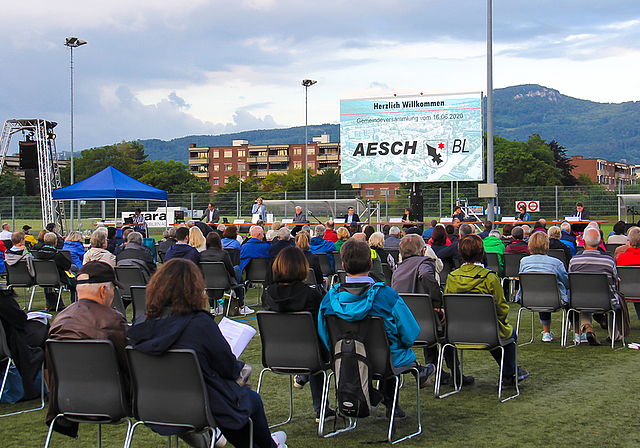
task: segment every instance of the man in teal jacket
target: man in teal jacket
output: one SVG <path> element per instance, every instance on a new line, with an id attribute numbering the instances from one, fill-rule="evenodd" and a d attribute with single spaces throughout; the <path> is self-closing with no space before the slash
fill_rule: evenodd
<path id="1" fill-rule="evenodd" d="M 409 365 L 416 362 L 416 356 L 411 347 L 420 333 L 420 328 L 410 310 L 395 290 L 381 282 L 375 283 L 368 273 L 371 268 L 371 250 L 367 242 L 350 239 L 341 246 L 340 253 L 344 269 L 347 274 L 345 283 L 334 286 L 325 296 L 321 304 L 318 319 L 318 333 L 325 345 L 330 348 L 325 316 L 334 315 L 348 321 L 359 321 L 368 316 L 378 316 L 383 318 L 390 348 L 393 365 L 397 367 Z M 417 365 L 420 372 L 420 387 L 427 387 L 436 369 L 432 363 L 425 366 Z M 387 416 L 389 418 L 392 404 L 389 397 L 393 397 L 393 384 L 389 382 L 384 388 Z M 396 412 L 396 419 L 407 417 L 399 408 Z"/>

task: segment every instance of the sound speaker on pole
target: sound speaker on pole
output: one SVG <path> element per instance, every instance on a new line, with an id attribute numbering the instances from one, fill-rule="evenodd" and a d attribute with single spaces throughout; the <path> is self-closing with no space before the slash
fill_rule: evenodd
<path id="1" fill-rule="evenodd" d="M 37 169 L 26 169 L 25 172 L 25 185 L 26 195 L 30 196 L 34 196 L 39 195 L 39 177 Z"/>
<path id="2" fill-rule="evenodd" d="M 33 141 L 19 141 L 19 160 L 20 168 L 24 170 L 38 170 L 37 146 L 37 142 Z"/>
<path id="3" fill-rule="evenodd" d="M 410 207 L 415 217 L 418 221 L 423 222 L 424 220 L 423 202 L 423 198 L 422 183 L 417 182 L 412 184 L 412 188 L 410 196 Z"/>

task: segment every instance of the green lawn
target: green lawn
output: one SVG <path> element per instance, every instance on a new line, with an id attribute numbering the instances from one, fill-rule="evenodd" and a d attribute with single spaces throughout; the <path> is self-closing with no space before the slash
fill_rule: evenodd
<path id="1" fill-rule="evenodd" d="M 541 344 L 538 324 L 535 344 L 521 347 L 518 352 L 519 364 L 531 372 L 531 376 L 521 384 L 521 396 L 506 403 L 498 403 L 496 386 L 498 367 L 488 352 L 465 353 L 465 373 L 477 377 L 475 386 L 464 388 L 461 393 L 441 400 L 435 399 L 431 388 L 421 390 L 423 434 L 400 445 L 408 447 L 436 446 L 441 447 L 501 446 L 544 447 L 589 447 L 593 446 L 628 447 L 640 445 L 636 411 L 638 399 L 634 391 L 640 388 L 640 351 L 628 349 L 611 350 L 609 346 L 591 347 L 585 344 L 571 349 L 560 348 L 560 313 L 555 313 L 553 327 L 557 339 L 551 344 Z M 329 439 L 319 439 L 311 405 L 309 386 L 301 391 L 294 388 L 295 419 L 283 428 L 288 434 L 289 447 L 357 447 L 368 441 L 378 441 L 385 438 L 386 425 L 383 406 L 374 417 L 362 420 L 354 431 Z M 0 419 L 0 447 L 26 447 L 43 446 L 46 434 L 45 410 Z M 287 378 L 267 374 L 262 394 L 268 419 L 272 423 L 286 418 L 288 399 Z M 97 431 L 95 425 L 81 425 L 78 441 L 54 433 L 51 447 L 95 447 Z M 397 425 L 399 434 L 410 433 L 415 423 L 415 400 L 410 388 L 404 388 L 401 394 L 401 404 L 410 417 Z M 260 338 L 256 335 L 241 358 L 254 367 L 253 382 L 255 388 L 261 367 Z M 144 427 L 136 430 L 134 447 L 165 447 L 167 441 Z M 123 446 L 125 427 L 121 426 L 103 427 L 103 447 Z M 631 305 L 632 333 L 627 341 L 640 341 L 640 326 Z M 36 402 L 14 405 L 0 405 L 0 414 L 32 406 Z M 510 321 L 515 325 L 518 305 L 511 305 Z M 41 291 L 37 295 L 36 310 L 45 304 Z M 524 325 L 522 339 L 528 339 L 529 325 Z M 598 329 L 598 337 L 603 342 L 607 333 Z M 246 318 L 246 323 L 256 326 L 256 318 Z M 248 304 L 255 300 L 256 292 L 252 290 Z M 408 386 L 413 385 L 413 379 L 406 377 Z"/>

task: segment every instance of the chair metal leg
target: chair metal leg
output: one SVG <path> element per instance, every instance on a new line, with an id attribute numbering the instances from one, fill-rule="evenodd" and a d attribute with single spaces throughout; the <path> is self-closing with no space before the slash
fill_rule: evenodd
<path id="1" fill-rule="evenodd" d="M 31 287 L 31 293 L 29 303 L 27 310 L 28 311 L 30 311 L 32 306 L 32 304 L 34 297 L 36 287 L 35 285 Z M 25 302 L 26 300 L 26 294 L 25 296 Z"/>
<path id="2" fill-rule="evenodd" d="M 0 415 L 2 417 L 10 416 L 44 409 L 45 404 L 44 395 L 45 382 L 44 381 L 44 362 L 41 367 L 41 387 L 40 406 L 35 408 L 13 412 L 11 413 Z M 0 390 L 0 395 L 4 388 L 7 378 L 9 369 L 12 362 L 12 360 L 10 357 L 7 362 L 7 366 Z"/>
<path id="3" fill-rule="evenodd" d="M 534 342 L 535 334 L 535 313 L 531 312 L 532 325 L 532 329 L 531 338 L 529 342 L 525 342 L 521 344 L 518 344 L 518 346 L 522 346 L 531 344 Z M 518 315 L 516 333 L 517 336 L 520 337 L 520 327 L 521 315 L 522 311 L 526 309 L 527 308 L 521 307 L 519 311 L 518 310 Z"/>
<path id="4" fill-rule="evenodd" d="M 101 442 L 102 439 L 101 438 L 102 430 L 101 432 L 102 426 L 101 424 L 98 424 L 97 436 L 98 438 L 98 448 L 100 448 L 102 447 Z"/>
<path id="5" fill-rule="evenodd" d="M 444 359 L 444 354 L 438 358 L 438 371 L 436 379 L 436 392 L 435 394 L 437 398 L 444 398 L 456 393 L 460 392 L 462 385 L 462 381 L 457 385 L 457 375 L 454 368 L 453 380 L 454 382 L 454 389 L 453 391 L 443 395 L 439 395 L 440 389 L 440 384 L 439 380 L 441 377 L 443 367 Z M 460 372 L 463 372 L 463 354 L 462 356 L 464 350 L 460 350 Z M 454 345 L 447 343 L 442 348 L 442 354 L 445 351 L 447 346 L 452 347 L 453 351 L 457 349 Z"/>
<path id="6" fill-rule="evenodd" d="M 51 438 L 54 425 L 55 422 L 58 417 L 62 417 L 64 415 L 62 414 L 58 414 L 53 420 L 50 425 L 49 428 L 45 442 L 44 448 L 48 448 Z"/>
<path id="7" fill-rule="evenodd" d="M 334 372 L 331 372 L 327 379 L 326 385 L 324 388 L 321 407 L 321 418 L 320 425 L 318 430 L 318 434 L 320 437 L 327 438 L 332 437 L 339 434 L 356 428 L 357 424 L 357 419 L 349 418 L 349 425 L 344 428 L 336 430 L 328 434 L 324 434 L 324 417 L 326 410 L 326 406 L 328 406 L 328 399 L 331 379 L 334 375 Z"/>
<path id="8" fill-rule="evenodd" d="M 505 352 L 504 347 L 501 346 L 501 361 L 500 367 L 499 388 L 499 401 L 502 403 L 517 397 L 520 395 L 518 380 L 518 374 L 517 351 L 517 345 L 516 348 L 516 356 L 514 361 L 515 365 L 515 382 L 516 394 L 508 397 L 502 400 L 502 381 L 504 369 L 504 360 Z M 515 345 L 517 343 L 511 342 Z"/>
<path id="9" fill-rule="evenodd" d="M 565 341 L 564 348 L 572 348 L 577 346 L 580 344 L 580 340 L 574 341 L 573 345 L 568 345 L 569 333 L 569 326 L 571 322 L 571 316 L 573 312 L 575 319 L 573 328 L 575 333 L 575 329 L 578 328 L 579 322 L 579 314 L 575 309 L 570 309 L 567 311 L 567 315 L 565 329 Z"/>
<path id="10" fill-rule="evenodd" d="M 293 375 L 289 375 L 289 386 L 290 392 L 289 396 L 290 400 L 290 410 L 288 418 L 285 421 L 269 426 L 270 429 L 284 425 L 288 423 L 292 420 L 293 410 Z M 272 370 L 268 368 L 264 368 L 261 372 L 259 376 L 259 381 L 258 386 L 256 391 L 259 395 L 264 373 Z"/>
<path id="11" fill-rule="evenodd" d="M 421 416 L 420 395 L 419 371 L 416 367 L 411 371 L 414 375 L 416 383 L 417 416 L 418 426 L 417 431 L 392 442 L 392 437 L 393 433 L 392 429 L 394 422 L 395 409 L 397 405 L 398 391 L 399 390 L 398 383 L 398 379 L 396 375 L 396 384 L 394 400 L 394 407 L 390 424 L 388 435 L 388 443 L 395 444 L 414 437 L 422 432 Z"/>

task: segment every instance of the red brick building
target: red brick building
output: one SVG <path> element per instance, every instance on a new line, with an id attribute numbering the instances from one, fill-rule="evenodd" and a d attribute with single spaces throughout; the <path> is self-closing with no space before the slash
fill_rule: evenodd
<path id="1" fill-rule="evenodd" d="M 630 185 L 636 183 L 635 166 L 620 162 L 613 162 L 597 158 L 592 158 L 586 159 L 582 156 L 571 156 L 571 163 L 576 166 L 571 173 L 577 178 L 582 173 L 587 174 L 591 180 L 605 186 L 610 191 L 615 190 L 618 185 Z"/>

